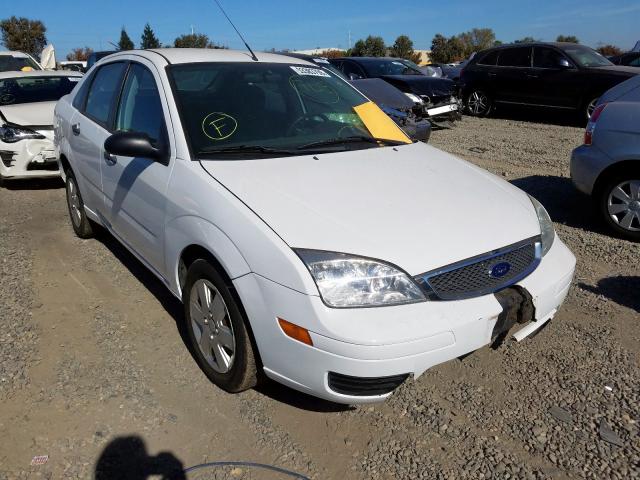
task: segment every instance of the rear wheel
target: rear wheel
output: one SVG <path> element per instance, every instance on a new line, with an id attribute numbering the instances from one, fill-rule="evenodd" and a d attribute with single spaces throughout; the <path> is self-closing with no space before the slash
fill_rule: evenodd
<path id="1" fill-rule="evenodd" d="M 487 116 L 490 112 L 492 108 L 492 101 L 489 95 L 484 91 L 479 89 L 475 89 L 467 96 L 465 104 L 467 113 L 472 116 L 481 117 Z"/>
<path id="2" fill-rule="evenodd" d="M 186 328 L 192 352 L 203 371 L 211 381 L 221 388 L 229 392 L 239 392 L 255 386 L 257 382 L 256 354 L 242 313 L 222 276 L 206 260 L 198 259 L 188 268 L 183 294 Z"/>
<path id="3" fill-rule="evenodd" d="M 612 176 L 605 184 L 601 190 L 598 201 L 600 211 L 607 224 L 615 231 L 626 238 L 631 240 L 640 241 L 640 172 L 636 171 Z"/>
<path id="4" fill-rule="evenodd" d="M 592 114 L 596 107 L 596 105 L 599 99 L 599 97 L 595 97 L 587 102 L 586 103 L 584 107 L 584 114 L 586 117 L 586 119 L 588 122 Z"/>
<path id="5" fill-rule="evenodd" d="M 78 237 L 85 239 L 93 237 L 94 233 L 93 225 L 91 221 L 85 213 L 83 200 L 73 173 L 70 170 L 66 172 L 66 193 L 68 209 L 72 226 L 74 231 Z"/>

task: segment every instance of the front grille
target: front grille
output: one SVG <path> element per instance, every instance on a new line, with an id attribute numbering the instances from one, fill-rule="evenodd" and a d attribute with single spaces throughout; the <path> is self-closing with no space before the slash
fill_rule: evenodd
<path id="1" fill-rule="evenodd" d="M 517 282 L 532 272 L 537 266 L 540 260 L 540 251 L 539 236 L 504 248 L 468 259 L 437 270 L 419 275 L 415 278 L 431 300 L 454 300 L 479 296 L 496 292 Z M 494 267 L 500 264 L 509 264 L 508 271 L 500 276 L 492 274 Z"/>
<path id="2" fill-rule="evenodd" d="M 328 377 L 329 388 L 334 391 L 341 394 L 355 396 L 374 396 L 383 395 L 391 392 L 401 385 L 407 378 L 410 374 L 404 374 L 385 377 L 356 377 L 340 374 L 333 372 L 329 372 Z"/>

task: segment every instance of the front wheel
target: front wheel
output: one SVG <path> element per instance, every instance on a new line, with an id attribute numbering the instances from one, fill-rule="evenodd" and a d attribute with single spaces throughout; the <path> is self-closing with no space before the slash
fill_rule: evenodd
<path id="1" fill-rule="evenodd" d="M 198 259 L 188 268 L 183 295 L 183 300 L 187 332 L 191 350 L 203 371 L 211 381 L 221 388 L 232 393 L 243 391 L 257 385 L 257 370 L 253 344 L 243 315 L 240 309 L 223 278 L 206 260 Z"/>
<path id="2" fill-rule="evenodd" d="M 628 172 L 630 173 L 617 175 L 608 180 L 602 189 L 598 200 L 600 211 L 605 221 L 611 228 L 622 236 L 630 240 L 640 241 L 640 172 Z"/>
<path id="3" fill-rule="evenodd" d="M 84 209 L 84 203 L 75 178 L 72 172 L 68 170 L 66 177 L 66 193 L 68 209 L 72 226 L 75 233 L 78 237 L 85 239 L 93 237 L 94 233 L 92 222 L 87 216 Z"/>
<path id="4" fill-rule="evenodd" d="M 493 104 L 491 98 L 485 91 L 477 89 L 472 91 L 467 97 L 465 104 L 467 113 L 472 116 L 479 117 L 487 116 L 490 112 Z"/>
<path id="5" fill-rule="evenodd" d="M 588 122 L 596 107 L 599 97 L 596 97 L 585 103 L 584 110 L 584 114 L 586 117 L 587 122 Z"/>

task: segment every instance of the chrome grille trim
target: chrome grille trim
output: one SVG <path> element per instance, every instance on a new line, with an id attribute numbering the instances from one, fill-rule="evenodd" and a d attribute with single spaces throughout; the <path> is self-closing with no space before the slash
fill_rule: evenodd
<path id="1" fill-rule="evenodd" d="M 415 276 L 414 278 L 429 300 L 457 300 L 485 295 L 494 293 L 518 282 L 533 272 L 540 262 L 542 255 L 541 241 L 540 236 L 535 236 L 502 248 L 476 256 L 427 272 Z M 490 267 L 502 261 L 510 262 L 511 268 L 510 272 L 502 278 L 492 277 L 489 272 Z"/>

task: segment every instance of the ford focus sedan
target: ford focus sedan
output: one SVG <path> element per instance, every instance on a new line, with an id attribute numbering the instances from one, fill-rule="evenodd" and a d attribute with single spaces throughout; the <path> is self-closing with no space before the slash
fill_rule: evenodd
<path id="1" fill-rule="evenodd" d="M 183 302 L 185 327 L 192 353 L 207 376 L 219 387 L 234 393 L 254 386 L 261 373 L 294 389 L 336 402 L 351 404 L 382 401 L 408 377 L 416 377 L 436 365 L 512 335 L 520 341 L 552 319 L 566 296 L 574 272 L 575 258 L 555 233 L 545 207 L 519 189 L 477 167 L 422 143 L 412 143 L 388 116 L 345 81 L 310 62 L 261 52 L 255 61 L 246 52 L 222 50 L 160 49 L 116 53 L 100 61 L 56 107 L 56 143 L 65 180 L 71 224 L 77 235 L 88 239 L 99 225 L 107 229 Z"/>

